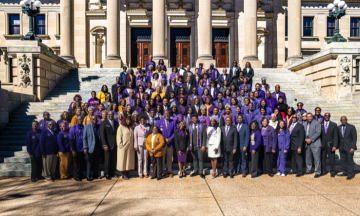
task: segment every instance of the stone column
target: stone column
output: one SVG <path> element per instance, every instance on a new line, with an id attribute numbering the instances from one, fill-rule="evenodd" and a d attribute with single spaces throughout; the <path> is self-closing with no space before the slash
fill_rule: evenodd
<path id="1" fill-rule="evenodd" d="M 210 0 L 199 0 L 199 13 L 197 27 L 198 25 L 198 59 L 196 64 L 196 68 L 198 66 L 200 62 L 203 63 L 203 67 L 207 69 L 210 65 L 210 63 L 214 63 L 215 65 L 215 60 L 213 59 L 212 52 L 212 1 Z"/>
<path id="2" fill-rule="evenodd" d="M 120 68 L 121 66 L 121 59 L 119 55 L 119 33 L 118 35 L 119 29 L 119 0 L 108 0 L 107 3 L 107 34 L 106 32 L 107 40 L 107 53 L 106 58 L 104 61 L 104 68 Z"/>
<path id="3" fill-rule="evenodd" d="M 60 21 L 61 25 L 60 34 L 60 51 L 61 55 L 60 56 L 65 59 L 74 63 L 74 58 L 72 50 L 72 42 L 71 38 L 72 26 L 73 26 L 71 22 L 72 22 L 71 16 L 72 12 L 71 10 L 72 8 L 72 0 L 61 0 L 60 7 Z"/>
<path id="4" fill-rule="evenodd" d="M 153 38 L 152 36 L 153 42 L 152 48 L 153 52 L 153 59 L 156 63 L 158 59 L 163 59 L 166 66 L 167 64 L 168 66 L 167 56 L 166 58 L 165 51 L 165 46 L 166 42 L 165 35 L 165 30 L 166 26 L 165 21 L 165 0 L 153 0 L 152 7 L 153 10 L 152 15 L 152 30 Z M 148 59 L 144 60 L 147 61 Z"/>
<path id="5" fill-rule="evenodd" d="M 262 66 L 262 62 L 258 59 L 257 52 L 257 0 L 245 0 L 244 3 L 244 31 L 245 29 L 244 39 L 245 43 L 244 44 L 244 49 L 245 53 L 244 58 L 242 63 L 242 67 L 244 67 L 246 63 L 246 62 L 250 62 L 253 68 L 261 68 Z"/>
<path id="6" fill-rule="evenodd" d="M 298 61 L 302 59 L 301 48 L 301 0 L 289 0 L 288 3 L 288 59 L 289 65 L 290 63 Z"/>

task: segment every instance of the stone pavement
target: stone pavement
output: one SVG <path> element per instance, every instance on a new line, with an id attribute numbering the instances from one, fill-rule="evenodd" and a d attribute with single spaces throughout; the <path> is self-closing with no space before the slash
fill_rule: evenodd
<path id="1" fill-rule="evenodd" d="M 28 177 L 0 177 L 0 215 L 133 215 L 360 215 L 360 174 L 350 181 L 342 177 L 331 178 L 330 175 L 314 180 L 313 175 L 307 175 L 297 179 L 293 174 L 285 177 L 276 176 L 272 178 L 264 175 L 254 179 L 249 176 L 245 178 L 238 176 L 233 179 L 220 177 L 211 180 L 209 176 L 204 180 L 198 176 L 192 178 L 188 177 L 180 179 L 176 176 L 172 179 L 168 178 L 160 181 L 147 179 L 132 178 L 128 181 L 118 178 L 114 178 L 109 181 L 105 179 L 98 180 L 77 182 L 73 180 L 56 180 L 53 184 L 42 181 L 31 183 Z"/>

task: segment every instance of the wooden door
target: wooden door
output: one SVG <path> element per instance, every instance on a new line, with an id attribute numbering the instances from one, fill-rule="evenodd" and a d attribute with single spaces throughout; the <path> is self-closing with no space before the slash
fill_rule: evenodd
<path id="1" fill-rule="evenodd" d="M 213 57 L 216 61 L 216 67 L 228 67 L 228 43 L 216 42 L 214 42 L 213 45 Z"/>
<path id="2" fill-rule="evenodd" d="M 149 59 L 149 55 L 151 55 L 151 43 L 149 42 L 133 42 L 132 47 L 133 47 L 132 52 L 132 67 L 136 67 L 139 66 L 143 68 L 145 67 L 145 64 L 148 59 Z"/>
<path id="3" fill-rule="evenodd" d="M 185 65 L 190 65 L 190 43 L 188 42 L 172 42 L 171 47 L 171 65 L 172 67 L 177 66 L 175 67 L 180 67 L 181 62 L 185 68 L 187 66 Z"/>

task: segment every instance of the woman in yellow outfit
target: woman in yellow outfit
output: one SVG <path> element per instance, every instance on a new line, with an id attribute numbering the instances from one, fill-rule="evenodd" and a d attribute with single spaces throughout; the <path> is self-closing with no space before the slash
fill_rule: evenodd
<path id="1" fill-rule="evenodd" d="M 103 85 L 100 92 L 98 94 L 98 99 L 100 100 L 100 104 L 101 103 L 105 101 L 107 95 L 109 94 L 107 85 Z"/>
<path id="2" fill-rule="evenodd" d="M 152 134 L 147 136 L 146 143 L 146 147 L 149 152 L 151 159 L 151 163 L 153 170 L 153 171 L 151 179 L 157 178 L 157 180 L 160 180 L 162 176 L 163 171 L 162 164 L 164 140 L 163 136 L 159 133 L 158 132 L 160 131 L 157 125 L 152 128 Z"/>

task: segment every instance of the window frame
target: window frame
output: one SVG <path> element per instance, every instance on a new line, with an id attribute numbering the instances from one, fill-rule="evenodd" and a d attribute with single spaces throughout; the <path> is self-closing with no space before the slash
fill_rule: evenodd
<path id="1" fill-rule="evenodd" d="M 46 14 L 39 14 L 35 17 L 34 18 L 34 22 L 35 26 L 34 24 L 35 34 L 38 35 L 43 36 L 47 35 L 46 26 Z M 39 16 L 43 16 L 44 18 L 44 24 L 42 24 L 38 25 L 37 22 L 37 17 Z M 42 26 L 44 27 L 44 31 L 46 31 L 42 34 L 39 34 L 37 31 L 37 27 L 40 27 L 38 26 Z"/>
<path id="2" fill-rule="evenodd" d="M 312 37 L 314 36 L 314 17 L 306 16 L 304 16 L 303 19 L 303 25 L 302 23 L 303 30 L 302 28 L 303 32 L 303 37 Z M 306 26 L 305 26 L 304 22 L 305 24 L 305 19 L 306 19 L 309 18 L 311 19 L 311 25 L 310 27 Z M 308 35 L 304 35 L 305 31 L 305 28 L 311 28 L 311 34 L 310 36 Z"/>
<path id="3" fill-rule="evenodd" d="M 21 35 L 21 15 L 19 14 L 14 13 L 10 13 L 9 15 L 8 13 L 8 34 L 11 35 Z M 18 18 L 19 24 L 17 25 L 11 23 L 11 19 L 12 21 L 11 17 L 14 16 L 18 16 Z M 12 33 L 12 27 L 14 26 L 18 26 L 19 28 L 19 34 Z"/>
<path id="4" fill-rule="evenodd" d="M 336 22 L 334 18 L 330 17 L 327 17 L 327 18 L 326 33 L 327 37 L 333 37 L 335 33 L 336 26 Z M 329 27 L 329 21 L 330 19 L 334 21 L 334 27 Z M 333 35 L 329 35 L 328 32 L 329 29 L 333 29 L 334 33 Z"/>
<path id="5" fill-rule="evenodd" d="M 350 37 L 360 37 L 360 17 L 350 17 L 350 33 Z M 357 19 L 358 26 L 357 28 L 353 27 L 351 27 L 351 23 L 353 22 L 351 22 L 353 19 Z M 351 32 L 352 29 L 357 29 L 357 36 L 352 36 L 351 34 L 352 30 Z"/>

